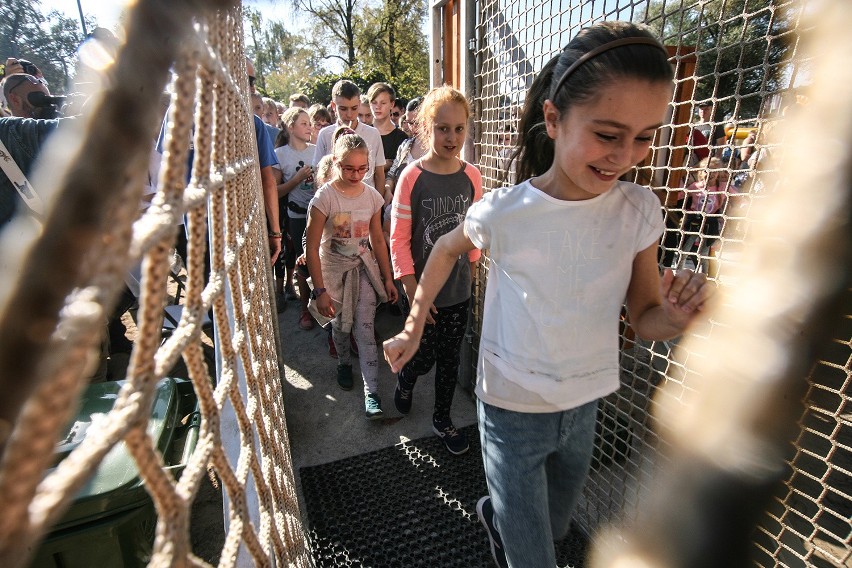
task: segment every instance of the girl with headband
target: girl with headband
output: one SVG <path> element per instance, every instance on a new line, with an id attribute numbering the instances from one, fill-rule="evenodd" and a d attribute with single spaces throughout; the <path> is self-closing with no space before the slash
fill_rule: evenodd
<path id="1" fill-rule="evenodd" d="M 394 371 L 399 371 L 417 349 L 432 303 L 458 258 L 476 248 L 489 250 L 489 273 L 485 299 L 476 388 L 482 452 L 489 494 L 477 503 L 477 511 L 488 532 L 495 561 L 501 566 L 542 568 L 556 566 L 554 543 L 566 535 L 592 460 L 598 400 L 619 388 L 619 315 L 626 302 L 632 328 L 644 339 L 665 340 L 677 336 L 700 314 L 712 292 L 704 276 L 687 271 L 659 271 L 657 251 L 664 224 L 659 201 L 649 189 L 618 179 L 646 157 L 673 94 L 673 73 L 666 50 L 645 27 L 626 22 L 604 22 L 581 31 L 541 72 L 530 88 L 519 127 L 515 186 L 495 189 L 469 208 L 464 223 L 437 241 L 419 282 L 412 308 L 402 333 L 384 343 L 385 356 Z"/>

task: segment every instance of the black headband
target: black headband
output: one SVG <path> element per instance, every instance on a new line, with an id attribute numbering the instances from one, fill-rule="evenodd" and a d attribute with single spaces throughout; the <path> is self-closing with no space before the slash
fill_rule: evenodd
<path id="1" fill-rule="evenodd" d="M 601 45 L 584 54 L 573 63 L 562 75 L 553 91 L 554 97 L 569 76 L 581 66 L 591 59 L 605 52 L 618 47 L 629 45 L 647 45 L 658 48 L 664 52 L 668 59 L 668 52 L 661 46 L 657 40 L 647 37 L 629 37 L 611 41 Z"/>

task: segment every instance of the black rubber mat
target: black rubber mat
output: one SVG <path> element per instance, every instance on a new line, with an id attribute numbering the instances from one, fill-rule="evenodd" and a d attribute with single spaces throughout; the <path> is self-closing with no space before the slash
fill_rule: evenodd
<path id="1" fill-rule="evenodd" d="M 475 505 L 486 489 L 477 427 L 471 426 L 463 429 L 470 442 L 470 451 L 460 457 L 449 454 L 437 437 L 430 437 L 319 466 L 300 468 L 300 475 L 307 512 L 312 549 L 317 568 L 345 566 L 372 568 L 446 567 L 471 568 L 493 566 L 487 534 L 477 518 Z M 557 547 L 559 566 L 582 567 L 587 543 L 586 536 L 574 529 Z"/>

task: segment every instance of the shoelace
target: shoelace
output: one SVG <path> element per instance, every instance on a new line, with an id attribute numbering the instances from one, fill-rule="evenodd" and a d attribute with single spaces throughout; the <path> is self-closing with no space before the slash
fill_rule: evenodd
<path id="1" fill-rule="evenodd" d="M 451 437 L 456 437 L 459 435 L 457 431 L 454 426 L 450 425 L 445 427 L 441 430 L 442 431 L 444 436 Z"/>

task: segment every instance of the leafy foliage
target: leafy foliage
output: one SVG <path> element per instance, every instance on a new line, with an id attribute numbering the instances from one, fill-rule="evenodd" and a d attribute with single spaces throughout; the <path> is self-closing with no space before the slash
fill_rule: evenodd
<path id="1" fill-rule="evenodd" d="M 27 59 L 38 66 L 50 85 L 51 92 L 64 93 L 74 74 L 77 47 L 84 37 L 79 23 L 76 19 L 66 17 L 55 10 L 45 15 L 40 0 L 4 0 L 0 5 L 0 64 L 8 57 Z M 87 26 L 94 27 L 94 21 L 87 18 Z"/>
<path id="2" fill-rule="evenodd" d="M 393 85 L 399 96 L 406 99 L 421 95 L 427 90 L 429 69 L 427 43 L 422 27 L 426 14 L 426 3 L 416 0 L 383 0 L 382 4 L 367 4 L 365 0 L 288 0 L 296 12 L 307 17 L 307 34 L 288 32 L 280 21 L 264 21 L 257 11 L 247 7 L 244 12 L 248 51 L 255 64 L 259 90 L 278 100 L 286 100 L 293 92 L 304 92 L 314 102 L 328 103 L 333 83 L 342 78 L 353 80 L 365 93 L 372 83 L 380 81 Z M 329 64 L 337 62 L 342 70 L 331 70 Z"/>
<path id="3" fill-rule="evenodd" d="M 288 31 L 282 22 L 274 21 L 265 22 L 258 11 L 246 8 L 244 12 L 244 24 L 249 36 L 246 49 L 248 55 L 253 61 L 258 82 L 257 87 L 259 91 L 277 100 L 286 101 L 290 94 L 303 91 L 305 84 L 320 68 L 320 60 L 310 48 L 308 40 L 302 35 Z"/>
<path id="4" fill-rule="evenodd" d="M 317 41 L 313 42 L 318 53 L 325 59 L 333 58 L 341 61 L 345 68 L 352 68 L 356 65 L 358 60 L 356 52 L 356 36 L 360 36 L 361 20 L 360 16 L 365 0 L 292 0 L 293 8 L 308 15 L 313 24 L 313 36 Z"/>
<path id="5" fill-rule="evenodd" d="M 404 98 L 410 98 L 424 94 L 428 85 L 429 61 L 427 47 L 427 39 L 421 30 L 426 16 L 426 3 L 418 0 L 386 0 L 381 6 L 368 8 L 363 12 L 364 29 L 359 46 L 362 61 L 368 61 L 384 74 Z"/>
<path id="6" fill-rule="evenodd" d="M 789 0 L 708 0 L 687 5 L 669 0 L 652 0 L 643 19 L 669 45 L 695 46 L 697 58 L 696 74 L 698 78 L 695 95 L 696 100 L 717 99 L 719 113 L 735 114 L 741 118 L 755 117 L 760 113 L 767 93 L 783 90 L 788 61 L 792 51 L 786 39 L 792 35 L 787 32 L 793 28 L 793 2 Z"/>

